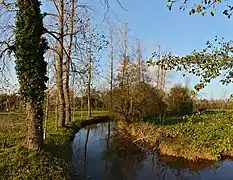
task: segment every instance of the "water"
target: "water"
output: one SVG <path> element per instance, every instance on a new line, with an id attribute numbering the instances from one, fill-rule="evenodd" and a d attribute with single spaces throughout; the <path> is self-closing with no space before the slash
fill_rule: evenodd
<path id="1" fill-rule="evenodd" d="M 73 149 L 72 160 L 74 175 L 75 173 L 74 179 L 110 180 L 186 180 L 233 180 L 233 161 L 229 160 L 225 160 L 221 162 L 212 162 L 192 163 L 188 162 L 183 159 L 173 158 L 159 155 L 154 152 L 137 147 L 136 145 L 124 139 L 120 138 L 118 134 L 114 130 L 114 125 L 109 123 L 93 125 L 82 129 L 75 136 L 72 147 Z"/>

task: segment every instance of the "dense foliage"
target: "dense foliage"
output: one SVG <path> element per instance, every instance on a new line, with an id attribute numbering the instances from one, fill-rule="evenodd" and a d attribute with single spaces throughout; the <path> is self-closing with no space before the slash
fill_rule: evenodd
<path id="1" fill-rule="evenodd" d="M 192 97 L 192 92 L 189 88 L 180 86 L 181 85 L 177 85 L 173 87 L 169 91 L 167 99 L 169 110 L 169 114 L 172 115 L 184 115 L 191 114 L 193 111 L 193 105 L 194 97 Z"/>
<path id="2" fill-rule="evenodd" d="M 17 4 L 19 10 L 18 11 L 16 21 L 15 38 L 15 42 L 14 46 L 15 48 L 16 66 L 16 70 L 18 77 L 20 85 L 20 92 L 26 101 L 35 101 L 39 103 L 43 100 L 44 90 L 46 89 L 45 82 L 47 81 L 46 72 L 46 63 L 43 56 L 47 48 L 46 39 L 42 38 L 43 32 L 43 17 L 40 13 L 40 5 L 38 1 L 28 2 L 30 1 L 23 1 L 19 0 Z"/>

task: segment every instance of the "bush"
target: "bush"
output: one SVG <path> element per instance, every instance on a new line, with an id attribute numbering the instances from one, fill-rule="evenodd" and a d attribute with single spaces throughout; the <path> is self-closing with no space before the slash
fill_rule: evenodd
<path id="1" fill-rule="evenodd" d="M 164 93 L 161 91 L 156 89 L 149 84 L 145 83 L 138 83 L 133 87 L 129 89 L 122 87 L 115 88 L 113 91 L 113 111 L 114 115 L 118 118 L 123 119 L 129 122 L 132 121 L 136 121 L 143 120 L 148 117 L 151 116 L 157 116 L 162 113 L 165 113 L 166 111 L 167 106 L 164 100 Z"/>
<path id="2" fill-rule="evenodd" d="M 193 101 L 192 92 L 189 88 L 185 87 L 180 86 L 182 85 L 177 85 L 170 89 L 170 90 L 168 94 L 167 100 L 169 108 L 169 115 L 185 115 L 192 114 L 193 112 Z"/>

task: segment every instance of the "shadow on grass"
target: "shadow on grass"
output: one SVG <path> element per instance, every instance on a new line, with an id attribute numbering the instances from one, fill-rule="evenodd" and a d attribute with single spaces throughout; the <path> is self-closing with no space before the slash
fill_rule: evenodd
<path id="1" fill-rule="evenodd" d="M 54 152 L 56 151 L 54 147 L 46 145 L 47 150 L 41 152 L 33 151 L 26 149 L 22 146 L 17 146 L 0 150 L 0 179 L 66 179 L 70 177 L 70 163 L 68 160 L 68 156 L 66 157 L 61 154 Z M 60 149 L 64 150 L 63 148 Z"/>
<path id="2" fill-rule="evenodd" d="M 146 120 L 147 121 L 152 123 L 156 125 L 164 126 L 168 126 L 175 125 L 180 123 L 184 123 L 188 121 L 188 119 L 183 117 L 186 117 L 184 116 L 168 116 L 167 118 L 166 116 L 164 120 L 159 117 L 151 117 Z M 217 114 L 221 112 L 227 112 L 223 110 L 216 110 L 212 109 L 214 110 L 209 109 L 211 110 L 207 110 L 194 113 L 193 114 L 199 113 L 208 115 L 212 115 Z"/>
<path id="3" fill-rule="evenodd" d="M 148 118 L 148 120 L 147 121 L 152 123 L 156 125 L 165 126 L 175 125 L 175 124 L 187 122 L 187 119 L 185 118 L 182 117 L 184 116 L 174 116 L 170 117 L 166 117 L 163 121 L 163 119 L 160 119 L 160 117 L 152 117 Z"/>
<path id="4" fill-rule="evenodd" d="M 68 140 L 66 140 L 70 138 L 71 137 L 58 134 L 52 134 L 48 135 L 50 136 L 46 141 L 44 145 L 44 151 L 53 154 L 53 155 L 66 161 L 69 162 L 71 161 L 72 153 L 72 147 L 71 144 L 73 143 Z"/>

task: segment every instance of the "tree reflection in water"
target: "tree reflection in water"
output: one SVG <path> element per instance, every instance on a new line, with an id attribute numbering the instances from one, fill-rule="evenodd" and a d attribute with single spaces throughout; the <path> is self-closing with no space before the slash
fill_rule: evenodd
<path id="1" fill-rule="evenodd" d="M 90 131 L 90 127 L 89 126 L 86 132 L 86 135 L 84 149 L 84 175 L 86 171 L 86 166 L 87 152 L 87 147 L 89 136 Z"/>
<path id="2" fill-rule="evenodd" d="M 139 170 L 142 165 L 143 161 L 145 158 L 143 151 L 138 147 L 130 142 L 130 141 L 126 139 L 122 139 L 119 134 L 115 131 L 111 133 L 111 138 L 107 138 L 106 144 L 107 144 L 106 148 L 102 153 L 102 159 L 108 162 L 106 169 L 107 169 L 104 175 L 104 178 L 107 179 L 109 178 L 113 180 L 126 179 L 135 179 Z"/>

